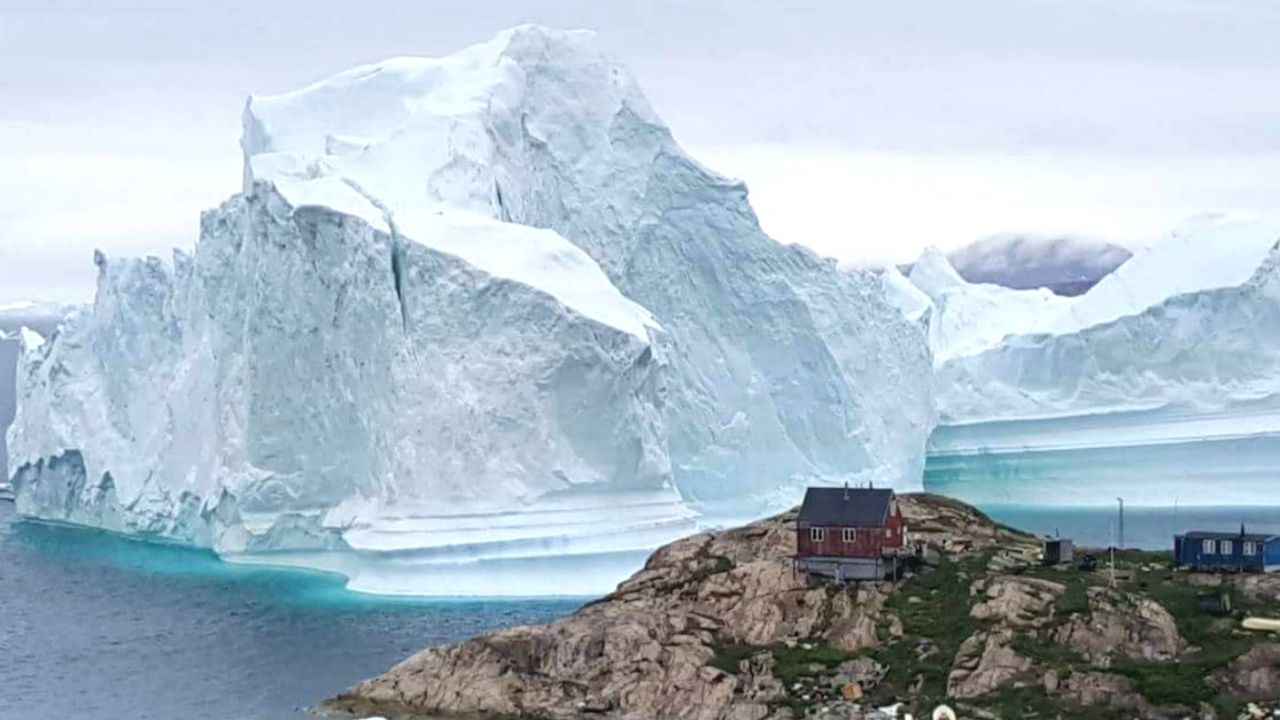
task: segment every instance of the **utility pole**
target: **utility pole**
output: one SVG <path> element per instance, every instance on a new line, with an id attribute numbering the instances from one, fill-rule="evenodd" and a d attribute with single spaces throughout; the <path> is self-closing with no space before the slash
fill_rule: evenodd
<path id="1" fill-rule="evenodd" d="M 1110 558 L 1110 573 L 1109 583 L 1111 587 L 1115 587 L 1115 550 L 1116 546 L 1115 529 L 1115 523 L 1113 521 L 1109 523 L 1109 528 L 1111 536 L 1111 540 L 1109 552 Z"/>
<path id="2" fill-rule="evenodd" d="M 1121 497 L 1116 497 L 1119 504 L 1118 546 L 1122 551 L 1125 547 L 1125 536 L 1124 499 Z"/>

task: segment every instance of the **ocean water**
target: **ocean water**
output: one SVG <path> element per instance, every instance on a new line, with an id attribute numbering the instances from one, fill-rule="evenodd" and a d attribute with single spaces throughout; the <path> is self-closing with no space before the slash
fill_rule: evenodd
<path id="1" fill-rule="evenodd" d="M 1280 535 L 1280 506 L 1220 506 L 1198 507 L 1150 506 L 1132 507 L 1126 506 L 1124 514 L 1124 547 L 1151 550 L 1172 550 L 1172 535 L 1193 530 L 1236 532 L 1244 525 L 1249 532 L 1273 532 Z M 1070 538 L 1079 546 L 1101 548 L 1120 543 L 1118 507 L 1082 507 L 1005 504 L 979 504 L 980 508 L 996 521 L 1009 526 L 1045 535 Z"/>
<path id="2" fill-rule="evenodd" d="M 100 533 L 17 521 L 12 503 L 0 502 L 0 720 L 299 720 L 308 707 L 424 647 L 459 640 L 495 628 L 550 620 L 571 613 L 584 599 L 418 600 L 376 598 L 347 592 L 340 577 L 317 573 L 225 564 L 210 553 L 136 542 Z M 1194 529 L 1280 531 L 1280 507 L 1132 507 L 1125 509 L 1126 545 L 1166 550 L 1174 532 Z M 1035 532 L 1073 538 L 1079 545 L 1106 546 L 1115 537 L 1116 508 L 987 504 L 982 508 L 999 522 Z"/>
<path id="3" fill-rule="evenodd" d="M 924 475 L 924 489 L 973 504 L 1004 524 L 1045 535 L 1057 534 L 1087 547 L 1105 547 L 1120 543 L 1119 497 L 1125 498 L 1124 546 L 1134 548 L 1171 551 L 1173 535 L 1193 530 L 1238 532 L 1242 524 L 1250 531 L 1280 533 L 1280 491 L 1263 503 L 1280 467 L 1280 437 L 1164 444 L 1155 450 L 1126 447 L 1081 448 L 1062 451 L 958 453 L 932 452 L 927 459 Z M 930 441 L 935 446 L 955 441 L 955 437 L 937 437 Z M 951 428 L 953 436 L 972 429 Z"/>
<path id="4" fill-rule="evenodd" d="M 100 533 L 16 521 L 13 504 L 0 501 L 0 720 L 286 720 L 304 717 L 304 709 L 430 645 L 456 641 L 494 628 L 547 621 L 574 611 L 583 599 L 483 600 L 393 600 L 347 593 L 340 578 L 319 573 L 229 565 L 206 552 L 140 543 Z"/>

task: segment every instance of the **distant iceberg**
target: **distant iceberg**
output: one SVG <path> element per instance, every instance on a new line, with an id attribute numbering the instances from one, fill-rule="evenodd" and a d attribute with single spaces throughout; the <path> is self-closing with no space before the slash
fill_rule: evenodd
<path id="1" fill-rule="evenodd" d="M 936 267 L 922 289 L 934 299 L 935 387 L 940 424 L 929 443 L 928 487 L 977 502 L 1111 503 L 1119 493 L 1135 504 L 1223 504 L 1280 503 L 1274 486 L 1280 463 L 1280 228 L 1255 219 L 1211 214 L 1189 222 L 1166 241 L 1136 255 L 1079 298 L 1061 298 L 966 283 Z M 921 264 L 946 263 L 931 256 Z"/>
<path id="2" fill-rule="evenodd" d="M 929 351 L 923 329 L 889 304 L 881 278 L 773 241 L 760 231 L 743 185 L 705 169 L 682 152 L 624 68 L 603 54 L 594 35 L 526 26 L 443 59 L 400 58 L 348 71 L 293 93 L 249 99 L 244 111 L 244 191 L 203 216 L 196 251 L 165 261 L 97 257 L 98 291 L 93 311 L 73 316 L 43 347 L 28 343 L 19 362 L 19 413 L 9 435 L 20 514 L 212 548 L 230 561 L 322 567 L 348 575 L 351 587 L 369 592 L 459 595 L 599 593 L 636 568 L 650 549 L 708 523 L 763 514 L 794 504 L 806 483 L 870 482 L 920 488 L 924 445 L 933 423 Z"/>

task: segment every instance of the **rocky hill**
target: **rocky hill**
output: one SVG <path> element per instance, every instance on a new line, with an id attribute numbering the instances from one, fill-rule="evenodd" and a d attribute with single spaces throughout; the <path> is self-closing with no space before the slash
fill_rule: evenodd
<path id="1" fill-rule="evenodd" d="M 1248 700 L 1280 697 L 1280 641 L 1238 630 L 1238 617 L 1203 614 L 1198 599 L 1206 593 L 1231 597 L 1237 612 L 1280 612 L 1280 578 L 1257 576 L 1228 578 L 1172 572 L 1158 553 L 1121 553 L 1114 583 L 1110 572 L 1041 567 L 1037 538 L 993 523 L 968 505 L 930 495 L 907 495 L 900 499 L 913 539 L 925 548 L 920 566 L 900 582 L 843 586 L 816 583 L 792 572 L 794 514 L 786 514 L 736 529 L 693 536 L 665 546 L 615 592 L 552 624 L 508 629 L 449 646 L 427 649 L 327 703 L 327 711 L 395 717 L 585 718 L 715 720 L 781 720 L 785 718 L 871 718 L 913 712 L 918 718 L 945 700 L 965 717 L 1164 718 L 1235 716 Z"/>
<path id="2" fill-rule="evenodd" d="M 992 283 L 1015 289 L 1046 288 L 1059 295 L 1076 296 L 1085 292 L 1131 257 L 1133 253 L 1122 247 L 1101 241 L 1072 237 L 1047 237 L 1013 234 L 1003 234 L 982 239 L 948 253 L 948 259 L 964 279 L 972 283 Z"/>

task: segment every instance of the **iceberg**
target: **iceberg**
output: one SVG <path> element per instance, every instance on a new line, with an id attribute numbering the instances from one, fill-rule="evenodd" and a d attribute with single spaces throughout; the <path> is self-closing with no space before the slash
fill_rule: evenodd
<path id="1" fill-rule="evenodd" d="M 16 375 L 17 358 L 25 337 L 28 344 L 53 334 L 64 317 L 78 310 L 76 306 L 56 303 L 25 300 L 0 304 L 0 499 L 11 499 L 11 491 L 9 487 L 8 456 L 5 433 L 13 419 L 15 411 Z"/>
<path id="2" fill-rule="evenodd" d="M 1018 296 L 1003 316 L 997 307 L 979 303 L 991 296 L 983 286 L 953 289 L 945 299 L 956 307 L 980 306 L 987 312 L 966 338 L 947 338 L 947 348 L 966 347 L 972 351 L 943 356 L 934 370 L 940 424 L 929 442 L 928 487 L 977 503 L 1112 503 L 1118 494 L 1135 505 L 1275 503 L 1274 478 L 1280 463 L 1280 228 L 1256 219 L 1217 215 L 1193 219 L 1166 241 L 1137 254 L 1085 294 L 1046 305 L 1036 319 L 1033 296 Z"/>
<path id="3" fill-rule="evenodd" d="M 72 317 L 46 345 L 25 347 L 19 362 L 19 408 L 9 435 L 19 513 L 25 516 L 206 547 L 233 561 L 298 565 L 342 572 L 357 591 L 434 595 L 589 594 L 607 589 L 641 564 L 650 549 L 699 527 L 790 506 L 807 483 L 874 482 L 908 489 L 921 487 L 924 444 L 933 423 L 929 350 L 923 329 L 890 305 L 882 278 L 771 240 L 761 232 L 742 185 L 703 168 L 681 150 L 625 69 L 601 50 L 594 34 L 524 26 L 443 59 L 399 58 L 349 71 L 292 93 L 251 97 L 243 110 L 243 191 L 204 216 L 194 253 L 176 252 L 172 261 L 96 258 L 99 285 L 93 310 Z"/>

